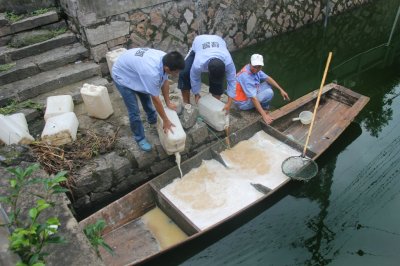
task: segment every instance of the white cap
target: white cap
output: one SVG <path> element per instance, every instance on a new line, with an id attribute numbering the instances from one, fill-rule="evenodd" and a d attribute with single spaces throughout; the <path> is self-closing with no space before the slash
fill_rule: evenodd
<path id="1" fill-rule="evenodd" d="M 263 56 L 259 54 L 253 54 L 251 57 L 251 65 L 254 66 L 264 66 Z"/>

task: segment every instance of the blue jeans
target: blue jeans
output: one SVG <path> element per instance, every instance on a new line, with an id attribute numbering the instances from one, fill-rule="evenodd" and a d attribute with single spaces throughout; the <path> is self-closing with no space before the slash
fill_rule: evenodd
<path id="1" fill-rule="evenodd" d="M 264 83 L 263 82 L 260 86 L 260 90 L 257 94 L 256 96 L 262 107 L 265 110 L 269 109 L 269 104 L 272 99 L 274 95 L 272 88 L 268 85 Z M 247 100 L 243 101 L 234 101 L 237 107 L 241 110 L 249 110 L 255 107 L 251 99 L 249 97 Z"/>
<path id="2" fill-rule="evenodd" d="M 147 115 L 147 119 L 150 124 L 153 124 L 157 122 L 157 114 L 152 103 L 150 95 L 135 91 L 119 84 L 114 81 L 114 82 L 122 97 L 127 108 L 130 124 L 131 130 L 134 135 L 134 139 L 138 142 L 145 138 L 144 128 L 141 119 L 140 114 L 140 110 L 138 105 L 137 96 L 138 96 L 145 111 Z"/>

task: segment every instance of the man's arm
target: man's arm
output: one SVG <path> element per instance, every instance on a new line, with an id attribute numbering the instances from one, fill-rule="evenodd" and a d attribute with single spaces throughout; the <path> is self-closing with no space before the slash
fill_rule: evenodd
<path id="1" fill-rule="evenodd" d="M 173 133 L 172 126 L 176 126 L 175 125 L 171 123 L 166 114 L 159 96 L 153 96 L 152 94 L 151 98 L 156 110 L 160 116 L 163 121 L 163 128 L 165 133 L 167 133 L 169 129 Z"/>
<path id="2" fill-rule="evenodd" d="M 270 124 L 273 120 L 273 118 L 267 114 L 256 97 L 251 97 L 253 104 L 258 112 L 259 112 L 263 119 L 265 123 Z"/>
<path id="3" fill-rule="evenodd" d="M 289 96 L 288 95 L 285 90 L 283 90 L 280 86 L 272 77 L 268 76 L 266 80 L 266 81 L 274 87 L 278 89 L 280 92 L 284 100 L 290 100 Z"/>
<path id="4" fill-rule="evenodd" d="M 236 95 L 236 69 L 233 63 L 226 66 L 226 70 L 227 88 L 228 101 L 225 105 L 223 109 L 224 110 L 228 113 L 230 109 L 233 102 L 233 99 Z"/>
<path id="5" fill-rule="evenodd" d="M 190 74 L 191 90 L 194 95 L 200 95 L 201 87 L 201 69 L 193 64 L 191 70 L 190 69 Z"/>
<path id="6" fill-rule="evenodd" d="M 169 82 L 167 79 L 163 84 L 161 88 L 162 94 L 166 104 L 168 108 L 176 111 L 177 108 L 176 105 L 171 102 L 169 96 L 169 91 L 170 89 Z"/>

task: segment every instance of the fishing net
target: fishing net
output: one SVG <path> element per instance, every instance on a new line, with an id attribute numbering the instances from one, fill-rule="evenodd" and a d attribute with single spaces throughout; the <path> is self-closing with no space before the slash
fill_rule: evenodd
<path id="1" fill-rule="evenodd" d="M 281 166 L 282 170 L 283 173 L 289 177 L 296 180 L 306 181 L 306 182 L 315 177 L 318 172 L 318 165 L 312 160 L 308 158 L 301 156 L 293 156 L 286 159 L 283 162 Z"/>

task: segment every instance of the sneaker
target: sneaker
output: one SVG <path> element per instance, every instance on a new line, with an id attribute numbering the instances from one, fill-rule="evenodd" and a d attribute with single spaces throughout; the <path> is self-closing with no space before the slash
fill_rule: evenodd
<path id="1" fill-rule="evenodd" d="M 145 139 L 147 138 L 142 139 L 142 140 L 138 142 L 139 147 L 144 151 L 151 151 L 152 147 L 150 143 Z"/>

